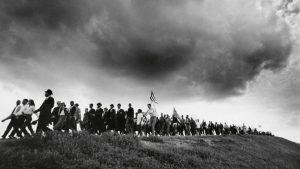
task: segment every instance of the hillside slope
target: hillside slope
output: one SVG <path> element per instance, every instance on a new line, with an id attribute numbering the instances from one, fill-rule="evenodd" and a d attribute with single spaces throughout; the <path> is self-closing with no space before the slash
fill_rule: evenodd
<path id="1" fill-rule="evenodd" d="M 13 169 L 22 168 L 27 169 L 41 168 L 45 169 L 60 168 L 76 168 L 81 169 L 90 168 L 172 168 L 259 168 L 282 169 L 286 168 L 293 169 L 299 168 L 300 164 L 300 145 L 278 137 L 247 135 L 215 136 L 189 137 L 144 137 L 138 138 L 131 135 L 122 136 L 110 133 L 106 133 L 102 136 L 91 136 L 85 133 L 80 134 L 72 137 L 64 134 L 55 133 L 51 133 L 44 137 L 27 138 L 22 140 L 6 140 L 0 141 L 0 169 Z"/>

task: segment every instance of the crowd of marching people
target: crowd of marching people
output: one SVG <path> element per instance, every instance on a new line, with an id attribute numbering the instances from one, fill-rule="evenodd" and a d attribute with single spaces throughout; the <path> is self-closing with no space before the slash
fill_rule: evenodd
<path id="1" fill-rule="evenodd" d="M 46 98 L 38 110 L 35 108 L 35 104 L 33 100 L 23 99 L 22 102 L 18 100 L 15 107 L 10 115 L 1 121 L 11 120 L 1 138 L 5 139 L 9 133 L 8 138 L 15 138 L 16 135 L 20 138 L 43 132 L 48 132 L 54 130 L 70 133 L 79 132 L 79 126 L 81 131 L 86 131 L 92 134 L 96 134 L 100 135 L 104 132 L 116 132 L 120 134 L 135 134 L 139 136 L 156 135 L 162 136 L 189 135 L 218 135 L 241 134 L 267 135 L 272 137 L 272 133 L 268 132 L 261 132 L 254 128 L 246 127 L 243 123 L 243 126 L 228 125 L 226 124 L 202 121 L 198 119 L 194 119 L 188 115 L 180 117 L 174 109 L 173 115 L 163 114 L 162 112 L 159 116 L 153 104 L 148 104 L 148 110 L 144 111 L 141 109 L 135 110 L 130 103 L 125 111 L 119 103 L 116 108 L 112 103 L 108 108 L 103 108 L 101 103 L 94 104 L 90 104 L 88 109 L 87 107 L 82 116 L 82 113 L 78 103 L 71 101 L 68 107 L 64 102 L 57 101 L 55 107 L 54 105 L 53 92 L 49 89 L 44 93 Z M 32 117 L 33 115 L 37 116 L 38 120 L 32 121 Z M 36 125 L 37 123 L 36 131 L 35 133 L 31 125 Z M 52 123 L 53 129 L 48 128 Z"/>

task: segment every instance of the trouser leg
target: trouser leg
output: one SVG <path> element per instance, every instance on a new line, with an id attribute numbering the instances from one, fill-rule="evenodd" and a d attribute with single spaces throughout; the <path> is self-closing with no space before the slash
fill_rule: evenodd
<path id="1" fill-rule="evenodd" d="M 10 132 L 13 127 L 13 122 L 12 121 L 14 120 L 11 119 L 3 135 L 2 136 L 4 139 L 6 137 L 9 132 Z"/>
<path id="2" fill-rule="evenodd" d="M 151 130 L 152 128 L 152 133 L 154 136 L 155 132 L 156 120 L 157 120 L 156 116 L 152 116 L 150 120 Z"/>

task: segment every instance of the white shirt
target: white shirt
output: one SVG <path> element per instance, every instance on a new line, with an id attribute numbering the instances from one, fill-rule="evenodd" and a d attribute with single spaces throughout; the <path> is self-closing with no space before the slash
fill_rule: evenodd
<path id="1" fill-rule="evenodd" d="M 200 129 L 201 125 L 200 121 L 197 121 L 196 123 L 198 129 L 199 127 Z"/>
<path id="2" fill-rule="evenodd" d="M 16 105 L 15 111 L 14 109 L 13 115 L 16 115 L 19 110 L 21 109 L 22 105 L 21 104 L 17 106 Z"/>
<path id="3" fill-rule="evenodd" d="M 24 110 L 24 114 L 27 115 L 32 115 L 33 114 L 35 110 L 35 106 L 31 105 L 32 106 L 26 105 L 28 107 Z"/>
<path id="4" fill-rule="evenodd" d="M 156 116 L 154 117 L 158 117 L 158 115 L 155 108 L 151 107 L 151 108 L 147 110 L 146 115 L 149 114 L 150 114 L 151 117 Z"/>
<path id="5" fill-rule="evenodd" d="M 18 111 L 14 114 L 17 116 L 19 116 L 23 114 L 23 112 L 27 111 L 27 110 L 29 107 L 27 104 L 25 105 L 21 105 L 21 109 L 20 107 L 19 111 Z"/>
<path id="6" fill-rule="evenodd" d="M 137 125 L 143 124 L 143 113 L 138 113 L 137 116 Z"/>
<path id="7" fill-rule="evenodd" d="M 60 113 L 59 111 L 60 114 L 58 115 L 65 115 L 65 108 L 60 108 Z"/>

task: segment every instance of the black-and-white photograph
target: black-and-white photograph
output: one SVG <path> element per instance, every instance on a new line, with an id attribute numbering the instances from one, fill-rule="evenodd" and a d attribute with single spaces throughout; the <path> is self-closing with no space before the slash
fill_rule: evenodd
<path id="1" fill-rule="evenodd" d="M 0 163 L 0 169 L 201 169 L 300 169 L 300 0 L 0 0 Z"/>

